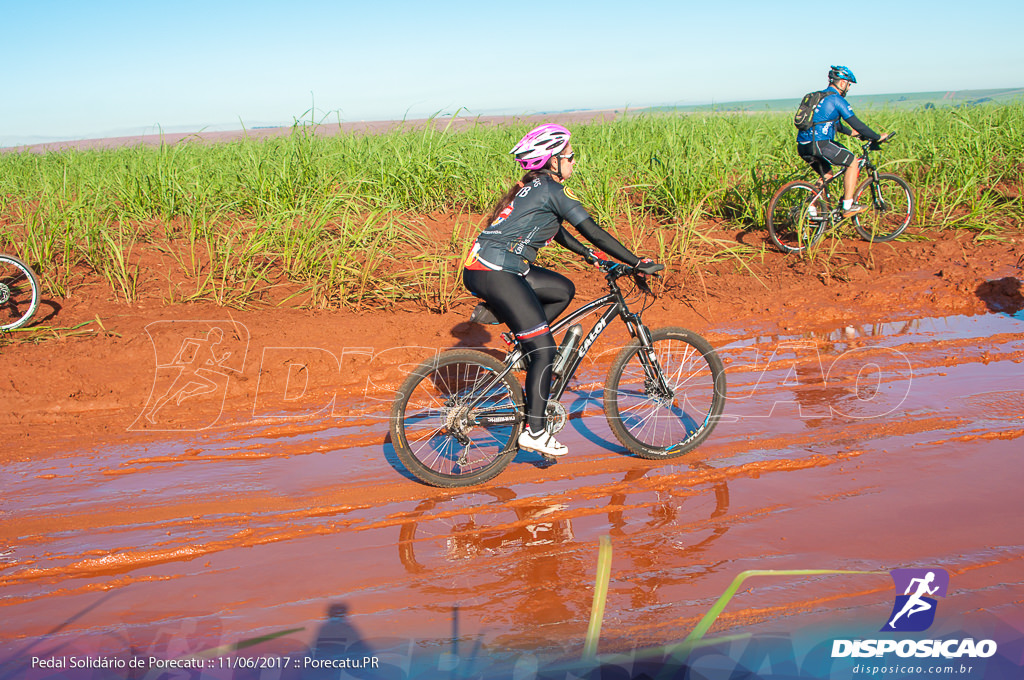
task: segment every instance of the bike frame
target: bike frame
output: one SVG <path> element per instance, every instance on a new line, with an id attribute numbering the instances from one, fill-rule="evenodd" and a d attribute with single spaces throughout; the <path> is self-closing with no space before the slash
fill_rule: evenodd
<path id="1" fill-rule="evenodd" d="M 871 146 L 874 142 L 867 142 L 862 145 L 861 153 L 857 158 L 858 165 L 868 176 L 866 180 L 861 180 L 870 182 L 873 200 L 877 200 L 876 187 L 878 180 L 878 169 L 870 159 L 869 151 Z M 850 167 L 848 165 L 842 172 L 824 180 L 821 189 L 817 191 L 812 201 L 823 199 L 829 223 L 833 223 L 833 213 L 842 205 L 838 202 L 834 208 L 827 188 L 835 181 L 844 178 Z"/>
<path id="2" fill-rule="evenodd" d="M 608 263 L 605 276 L 610 290 L 606 295 L 587 303 L 555 322 L 550 329 L 552 333 L 560 331 L 593 313 L 604 310 L 587 335 L 582 338 L 579 348 L 574 351 L 564 372 L 553 384 L 549 400 L 557 401 L 561 399 L 569 383 L 589 349 L 617 315 L 624 321 L 631 336 L 639 341 L 648 350 L 638 355 L 649 376 L 657 376 L 660 389 L 667 393 L 672 392 L 665 381 L 651 346 L 649 331 L 643 324 L 639 314 L 630 311 L 616 280 L 631 274 L 625 270 L 630 268 L 618 263 Z M 493 378 L 467 406 L 471 412 L 491 389 L 501 380 L 524 355 L 517 343 L 513 350 L 506 358 L 504 369 Z M 507 415 L 491 416 L 480 414 L 475 421 L 481 424 L 491 424 L 507 422 Z"/>
<path id="3" fill-rule="evenodd" d="M 640 315 L 630 311 L 616 280 L 621 276 L 616 268 L 609 271 L 606 275 L 610 292 L 602 297 L 584 305 L 555 323 L 552 328 L 553 333 L 568 327 L 577 321 L 603 308 L 607 308 L 580 343 L 579 348 L 575 350 L 564 370 L 552 387 L 550 399 L 560 400 L 573 376 L 592 345 L 614 319 L 617 315 L 624 322 L 631 337 L 639 340 L 644 347 L 651 348 L 651 342 L 649 332 L 640 319 Z M 647 369 L 658 368 L 654 357 L 644 353 L 640 358 Z"/>

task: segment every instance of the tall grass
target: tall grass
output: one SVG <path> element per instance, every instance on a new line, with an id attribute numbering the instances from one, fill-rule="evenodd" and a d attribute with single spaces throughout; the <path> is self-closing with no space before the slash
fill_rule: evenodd
<path id="1" fill-rule="evenodd" d="M 386 134 L 318 134 L 317 128 L 297 124 L 289 135 L 263 140 L 246 138 L 223 144 L 185 143 L 100 150 L 0 154 L 0 249 L 12 251 L 36 265 L 51 294 L 66 295 L 85 271 L 102 274 L 117 297 L 130 300 L 139 293 L 139 253 L 146 248 L 161 250 L 191 285 L 167 291 L 171 300 L 208 300 L 238 306 L 265 299 L 320 306 L 382 304 L 413 298 L 442 311 L 458 299 L 458 269 L 479 217 L 518 174 L 507 153 L 527 125 L 477 126 L 458 132 L 440 125 L 397 129 Z M 571 187 L 602 224 L 611 225 L 631 247 L 653 236 L 661 257 L 675 264 L 690 262 L 713 241 L 706 236 L 709 221 L 750 229 L 761 228 L 764 208 L 777 185 L 808 172 L 795 153 L 794 132 L 788 114 L 629 115 L 612 122 L 575 126 L 573 142 L 579 157 Z M 992 232 L 1022 221 L 1024 207 L 1018 193 L 1024 180 L 1024 102 L 1007 105 L 913 111 L 867 110 L 858 112 L 874 129 L 900 132 L 878 157 L 884 169 L 906 175 L 918 190 L 918 225 Z M 439 212 L 459 215 L 459 232 L 446 240 L 425 232 L 412 216 Z"/>

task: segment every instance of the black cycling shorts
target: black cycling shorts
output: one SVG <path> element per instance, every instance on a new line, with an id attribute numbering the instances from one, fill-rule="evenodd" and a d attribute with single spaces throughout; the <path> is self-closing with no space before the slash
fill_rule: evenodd
<path id="1" fill-rule="evenodd" d="M 575 288 L 571 280 L 561 274 L 533 265 L 524 276 L 506 271 L 464 270 L 463 283 L 473 295 L 486 301 L 491 310 L 520 338 L 531 335 L 541 328 L 546 328 L 571 302 L 575 293 Z"/>
<path id="2" fill-rule="evenodd" d="M 498 318 L 514 332 L 527 356 L 528 363 L 525 383 L 527 424 L 535 432 L 543 431 L 546 421 L 545 409 L 551 386 L 551 370 L 556 352 L 556 346 L 548 325 L 569 306 L 574 296 L 575 288 L 571 280 L 561 274 L 533 265 L 525 275 L 502 271 L 464 269 L 463 283 L 473 295 L 483 299 Z"/>
<path id="3" fill-rule="evenodd" d="M 831 171 L 833 165 L 848 167 L 854 162 L 855 158 L 854 154 L 844 147 L 830 140 L 823 140 L 798 144 L 798 153 L 803 160 L 810 164 L 817 174 L 823 175 Z"/>

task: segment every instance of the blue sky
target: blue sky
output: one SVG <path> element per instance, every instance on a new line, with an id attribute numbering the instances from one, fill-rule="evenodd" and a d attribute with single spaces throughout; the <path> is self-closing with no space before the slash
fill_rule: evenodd
<path id="1" fill-rule="evenodd" d="M 0 48 L 6 90 L 0 108 L 0 145 L 174 131 L 288 125 L 314 107 L 316 119 L 331 122 L 425 117 L 438 113 L 490 114 L 797 97 L 822 85 L 830 63 L 851 66 L 859 81 L 851 94 L 1017 87 L 1024 86 L 1024 3 L 980 0 L 971 3 L 861 0 L 848 4 L 733 0 L 724 2 L 584 2 L 538 3 L 343 1 L 184 1 L 168 3 L 64 0 L 0 1 L 4 27 Z"/>

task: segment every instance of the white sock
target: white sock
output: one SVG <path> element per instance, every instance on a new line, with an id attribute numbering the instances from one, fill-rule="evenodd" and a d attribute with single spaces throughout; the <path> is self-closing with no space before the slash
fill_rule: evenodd
<path id="1" fill-rule="evenodd" d="M 843 209 L 846 210 L 850 209 L 851 206 L 853 202 L 852 199 L 844 199 L 843 204 Z"/>

